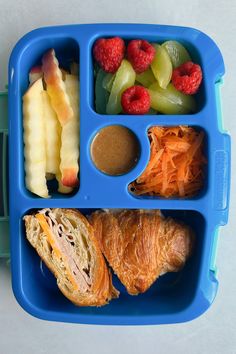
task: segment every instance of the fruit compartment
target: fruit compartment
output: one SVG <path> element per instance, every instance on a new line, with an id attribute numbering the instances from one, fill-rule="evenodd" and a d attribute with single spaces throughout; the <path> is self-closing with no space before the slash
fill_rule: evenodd
<path id="1" fill-rule="evenodd" d="M 168 36 L 161 31 L 160 33 L 157 29 L 155 34 L 152 32 L 147 34 L 145 31 L 141 31 L 138 33 L 134 32 L 134 36 L 130 36 L 130 33 L 124 33 L 119 29 L 117 33 L 104 31 L 101 35 L 95 37 L 93 41 L 90 46 L 92 62 L 91 66 L 91 70 L 94 75 L 91 77 L 90 75 L 90 84 L 92 89 L 90 90 L 89 103 L 94 112 L 100 116 L 108 115 L 110 114 L 100 114 L 96 111 L 95 102 L 95 81 L 96 75 L 95 75 L 96 66 L 98 65 L 93 57 L 93 48 L 95 41 L 101 38 L 109 38 L 115 36 L 121 37 L 125 41 L 126 48 L 129 41 L 135 39 L 142 39 L 146 40 L 151 43 L 156 43 L 161 44 L 169 40 L 174 40 L 178 41 L 186 48 L 190 55 L 193 62 L 199 64 L 203 71 L 203 80 L 199 90 L 197 94 L 193 95 L 196 102 L 196 112 L 188 114 L 190 115 L 199 113 L 204 107 L 206 103 L 206 84 L 205 82 L 206 78 L 205 74 L 206 70 L 205 66 L 206 64 L 203 59 L 201 51 L 192 43 L 187 39 L 175 33 L 175 35 L 171 34 Z M 156 118 L 163 114 L 159 113 Z M 164 114 L 168 116 L 172 114 L 170 114 Z M 125 113 L 119 113 L 122 115 Z"/>
<path id="2" fill-rule="evenodd" d="M 36 316 L 50 320 L 58 320 L 83 323 L 91 323 L 136 324 L 140 321 L 150 323 L 179 322 L 181 316 L 188 317 L 186 312 L 190 311 L 192 317 L 195 312 L 203 311 L 209 300 L 209 294 L 213 297 L 218 283 L 211 274 L 210 268 L 211 258 L 208 249 L 212 247 L 214 235 L 208 236 L 207 231 L 209 227 L 203 215 L 193 210 L 185 211 L 164 210 L 162 214 L 184 221 L 194 229 L 196 234 L 196 241 L 193 255 L 187 262 L 183 270 L 177 273 L 169 273 L 160 277 L 146 293 L 135 296 L 130 296 L 116 276 L 113 275 L 114 284 L 120 292 L 120 298 L 111 301 L 108 305 L 98 308 L 76 307 L 63 296 L 57 287 L 55 278 L 40 259 L 25 237 L 24 223 L 22 219 L 24 215 L 36 211 L 32 209 L 18 214 L 18 221 L 14 226 L 14 248 L 12 252 L 13 290 L 19 302 L 27 311 Z M 80 209 L 84 215 L 88 215 L 97 209 Z M 208 284 L 208 294 L 201 290 L 204 282 Z M 201 306 L 198 309 L 198 301 L 202 301 Z"/>
<path id="3" fill-rule="evenodd" d="M 51 48 L 54 48 L 60 65 L 64 70 L 69 70 L 69 66 L 72 61 L 79 62 L 80 52 L 78 42 L 74 39 L 65 34 L 61 33 L 61 36 L 45 36 L 36 38 L 28 39 L 27 44 L 21 43 L 22 46 L 21 51 L 17 59 L 12 58 L 13 61 L 17 61 L 17 66 L 10 68 L 11 72 L 10 80 L 14 81 L 15 89 L 11 100 L 14 100 L 14 107 L 12 107 L 14 116 L 10 123 L 10 131 L 11 129 L 11 123 L 14 128 L 12 141 L 15 141 L 15 159 L 14 157 L 16 172 L 19 177 L 16 183 L 20 194 L 26 198 L 32 198 L 36 199 L 41 198 L 26 189 L 25 182 L 24 159 L 23 127 L 22 98 L 29 86 L 29 73 L 31 68 L 42 64 L 42 57 L 45 52 Z M 55 179 L 47 182 L 49 193 L 53 198 L 62 197 L 70 197 L 76 194 L 79 188 L 80 187 L 75 188 L 71 194 L 67 195 L 62 195 L 57 192 L 57 183 Z M 10 107 L 10 115 L 11 113 L 11 105 Z"/>

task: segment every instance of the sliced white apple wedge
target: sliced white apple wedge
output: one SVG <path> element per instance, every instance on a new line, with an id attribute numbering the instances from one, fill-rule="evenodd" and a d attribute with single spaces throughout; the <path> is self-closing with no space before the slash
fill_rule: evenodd
<path id="1" fill-rule="evenodd" d="M 62 175 L 60 169 L 60 160 L 61 162 L 60 156 L 62 143 L 61 141 L 62 137 L 61 135 L 62 129 L 58 120 L 55 112 L 51 106 L 50 99 L 48 94 L 45 90 L 43 93 L 44 120 L 45 124 L 46 140 L 46 166 L 47 176 L 49 175 L 54 177 L 54 174 L 58 182 L 58 192 L 65 194 L 71 193 L 73 188 L 62 185 Z"/>
<path id="2" fill-rule="evenodd" d="M 66 74 L 68 74 L 70 73 L 66 70 L 62 68 L 60 68 L 60 70 L 62 74 L 62 80 L 65 81 Z"/>
<path id="3" fill-rule="evenodd" d="M 47 87 L 47 91 L 49 95 L 51 100 L 51 104 L 54 110 L 57 114 L 58 119 L 61 125 L 62 126 L 69 122 L 73 115 L 73 111 L 70 104 L 69 98 L 66 92 L 65 85 L 62 77 L 62 73 L 59 67 L 58 59 L 56 58 L 54 49 L 50 49 L 47 53 L 44 54 L 42 61 L 42 69 L 44 77 Z"/>
<path id="4" fill-rule="evenodd" d="M 61 127 L 56 114 L 51 105 L 50 99 L 47 91 L 42 91 L 43 101 L 43 114 L 45 130 L 46 150 L 46 172 L 52 174 L 57 174 L 59 169 L 60 163 L 60 141 Z"/>
<path id="5" fill-rule="evenodd" d="M 62 177 L 62 185 L 69 187 L 74 187 L 78 185 L 78 179 L 77 177 L 79 169 L 78 158 L 79 160 L 79 84 L 78 77 L 74 75 L 67 74 L 65 78 L 65 86 L 73 112 L 73 117 L 66 124 L 62 126 L 61 137 L 61 144 L 60 159 L 61 157 L 60 169 Z"/>
<path id="6" fill-rule="evenodd" d="M 45 130 L 43 115 L 43 85 L 41 77 L 31 85 L 23 97 L 23 117 L 24 137 L 25 177 L 25 181 L 27 189 L 39 196 L 44 198 L 48 198 L 48 191 L 46 181 L 46 163 Z"/>
<path id="7" fill-rule="evenodd" d="M 64 194 L 68 194 L 72 192 L 73 190 L 73 188 L 72 187 L 64 186 L 62 183 L 62 176 L 60 172 L 59 170 L 59 172 L 56 176 L 56 178 L 58 182 L 58 192 Z"/>
<path id="8" fill-rule="evenodd" d="M 30 85 L 31 85 L 40 78 L 41 78 L 43 74 L 42 71 L 42 67 L 40 66 L 37 66 L 33 67 L 30 71 L 29 75 L 29 79 Z"/>

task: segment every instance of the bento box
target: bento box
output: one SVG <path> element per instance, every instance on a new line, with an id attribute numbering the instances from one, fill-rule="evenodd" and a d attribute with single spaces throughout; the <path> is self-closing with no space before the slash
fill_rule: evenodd
<path id="1" fill-rule="evenodd" d="M 230 137 L 224 132 L 222 122 L 219 91 L 225 69 L 221 53 L 215 43 L 205 34 L 192 28 L 158 25 L 120 24 L 93 24 L 61 26 L 37 29 L 24 36 L 16 45 L 11 56 L 9 66 L 9 195 L 12 283 L 15 296 L 20 305 L 29 313 L 39 318 L 47 320 L 88 324 L 121 325 L 165 324 L 189 321 L 204 313 L 211 305 L 216 295 L 218 284 L 216 273 L 216 251 L 219 227 L 227 223 L 229 203 L 230 177 Z M 103 307 L 78 307 L 69 302 L 59 291 L 56 285 L 56 281 L 26 240 L 23 217 L 29 211 L 43 208 L 77 208 L 84 216 L 97 209 L 123 208 L 128 209 L 160 209 L 165 216 L 172 216 L 187 222 L 196 232 L 196 243 L 193 255 L 181 272 L 165 274 L 144 294 L 137 296 L 129 296 L 116 276 L 113 276 L 113 281 L 120 294 L 118 299 Z M 152 41 L 179 40 L 190 51 L 192 56 L 202 67 L 204 78 L 203 84 L 196 98 L 198 106 L 197 112 L 193 114 L 177 115 L 146 115 L 140 116 L 124 115 L 102 115 L 95 112 L 94 105 L 94 86 L 92 48 L 96 38 L 119 36 L 126 40 L 140 38 Z M 32 66 L 37 65 L 44 52 L 53 47 L 61 62 L 65 64 L 72 57 L 80 63 L 80 184 L 72 195 L 63 195 L 53 192 L 50 199 L 43 199 L 26 190 L 24 179 L 23 129 L 22 116 L 22 98 L 28 86 L 28 74 Z M 177 198 L 165 199 L 160 197 L 134 196 L 128 189 L 128 185 L 141 174 L 148 162 L 150 151 L 147 130 L 153 126 L 189 125 L 205 132 L 205 152 L 207 163 L 204 187 L 198 195 L 190 198 Z M 91 160 L 90 147 L 93 138 L 100 129 L 110 125 L 119 125 L 129 128 L 137 137 L 140 147 L 140 157 L 135 167 L 127 173 L 119 176 L 109 176 L 97 170 Z"/>

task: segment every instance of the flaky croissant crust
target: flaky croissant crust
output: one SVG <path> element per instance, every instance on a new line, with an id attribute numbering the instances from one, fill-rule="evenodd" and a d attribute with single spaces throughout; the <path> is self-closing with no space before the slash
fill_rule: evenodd
<path id="1" fill-rule="evenodd" d="M 159 210 L 124 210 L 120 211 L 104 210 L 106 211 L 99 210 L 90 215 L 90 221 L 95 231 L 95 235 L 100 245 L 102 252 L 113 269 L 130 294 L 135 295 L 146 291 L 159 276 L 167 272 L 175 272 L 180 270 L 184 265 L 191 253 L 193 244 L 193 232 L 188 226 L 171 218 L 164 218 L 161 214 Z"/>

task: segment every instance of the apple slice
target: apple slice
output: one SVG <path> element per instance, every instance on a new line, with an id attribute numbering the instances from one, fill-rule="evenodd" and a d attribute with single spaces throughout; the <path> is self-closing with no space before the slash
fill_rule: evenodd
<path id="1" fill-rule="evenodd" d="M 40 78 L 41 78 L 43 74 L 42 71 L 42 67 L 40 66 L 37 66 L 33 67 L 30 71 L 29 75 L 29 79 L 30 85 L 31 85 Z"/>
<path id="2" fill-rule="evenodd" d="M 27 189 L 39 196 L 44 198 L 48 198 L 48 191 L 46 181 L 46 157 L 45 136 L 44 132 L 45 128 L 43 116 L 43 85 L 41 77 L 31 85 L 23 97 L 23 117 L 24 137 L 25 177 L 25 181 Z"/>
<path id="3" fill-rule="evenodd" d="M 73 188 L 71 187 L 64 186 L 62 183 L 62 176 L 60 172 L 60 170 L 56 176 L 56 178 L 58 182 L 58 192 L 64 194 L 68 194 L 72 192 L 73 190 Z"/>
<path id="4" fill-rule="evenodd" d="M 65 84 L 62 77 L 62 73 L 59 67 L 58 59 L 56 58 L 54 49 L 50 49 L 47 53 L 45 53 L 42 59 L 42 69 L 44 77 L 47 87 L 47 91 L 50 97 L 52 106 L 54 110 L 57 114 L 58 119 L 61 125 L 62 126 L 69 122 L 73 117 L 73 111 L 65 88 Z"/>
<path id="5" fill-rule="evenodd" d="M 67 73 L 68 74 L 70 73 L 66 70 L 62 68 L 60 68 L 62 75 L 62 80 L 65 81 L 65 77 Z"/>
<path id="6" fill-rule="evenodd" d="M 61 176 L 62 174 L 61 180 L 63 185 L 69 187 L 74 187 L 78 185 L 78 179 L 77 177 L 79 169 L 78 158 L 79 160 L 79 84 L 78 77 L 74 75 L 67 74 L 65 78 L 65 86 L 68 97 L 73 111 L 73 115 L 71 119 L 66 124 L 62 126 L 61 137 L 61 146 L 60 155 L 61 161 L 60 166 Z"/>
<path id="7" fill-rule="evenodd" d="M 57 174 L 59 170 L 60 162 L 60 141 L 61 127 L 56 114 L 51 105 L 50 98 L 46 90 L 42 92 L 43 100 L 43 114 L 45 130 L 46 150 L 46 172 L 52 174 Z"/>
<path id="8" fill-rule="evenodd" d="M 43 94 L 44 116 L 46 135 L 46 166 L 47 176 L 49 175 L 54 177 L 54 173 L 58 182 L 58 192 L 65 194 L 71 193 L 73 188 L 62 185 L 62 175 L 60 171 L 60 158 L 61 146 L 63 146 L 61 142 L 61 135 L 62 129 L 58 120 L 55 112 L 52 108 L 50 103 L 50 99 L 48 94 L 45 90 L 42 94 Z"/>
<path id="9" fill-rule="evenodd" d="M 29 76 L 29 80 L 31 86 L 36 80 L 37 80 L 43 76 L 42 67 L 43 66 L 37 66 L 33 67 L 30 71 Z M 63 82 L 65 79 L 65 75 L 68 74 L 69 74 L 69 72 L 62 68 L 60 68 L 62 75 Z"/>

